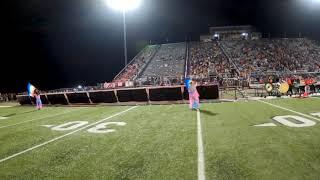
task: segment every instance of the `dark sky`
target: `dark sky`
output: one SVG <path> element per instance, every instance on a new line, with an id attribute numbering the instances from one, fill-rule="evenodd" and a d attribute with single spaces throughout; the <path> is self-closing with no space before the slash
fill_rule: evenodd
<path id="1" fill-rule="evenodd" d="M 121 13 L 108 8 L 102 0 L 9 0 L 1 3 L 3 8 L 1 35 L 0 92 L 10 91 L 15 92 L 25 91 L 26 83 L 30 81 L 42 90 L 66 87 L 73 87 L 78 84 L 89 85 L 94 85 L 98 82 L 109 81 L 123 68 L 123 52 L 122 19 Z M 243 25 L 254 25 L 262 32 L 266 33 L 270 32 L 276 36 L 284 32 L 288 34 L 301 32 L 315 39 L 320 39 L 320 2 L 314 2 L 319 0 L 144 0 L 143 5 L 136 10 L 127 13 L 128 47 L 130 60 L 149 40 L 160 43 L 168 38 L 170 42 L 184 41 L 185 36 L 192 36 L 194 40 L 199 34 L 208 33 L 208 26 Z"/>

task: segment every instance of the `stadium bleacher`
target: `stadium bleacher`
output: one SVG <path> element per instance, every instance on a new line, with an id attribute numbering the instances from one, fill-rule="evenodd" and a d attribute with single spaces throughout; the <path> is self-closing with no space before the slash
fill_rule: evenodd
<path id="1" fill-rule="evenodd" d="M 136 78 L 139 74 L 144 68 L 152 58 L 155 54 L 159 48 L 159 46 L 158 45 L 154 45 L 152 46 L 148 46 L 141 51 L 120 73 L 115 77 L 114 82 L 125 81 L 131 80 Z"/>
<path id="2" fill-rule="evenodd" d="M 155 56 L 151 61 L 146 68 L 142 73 L 140 77 L 153 77 L 158 76 L 162 77 L 167 76 L 176 77 L 183 76 L 184 72 L 184 67 L 186 52 L 186 43 L 177 43 L 175 44 L 163 44 Z"/>
<path id="3" fill-rule="evenodd" d="M 189 59 L 190 63 L 189 70 L 189 75 L 193 76 L 197 76 L 202 78 L 206 78 L 210 76 L 210 75 L 217 76 L 228 77 L 232 77 L 232 73 L 231 70 L 235 68 L 232 65 L 229 61 L 227 57 L 224 53 L 220 48 L 218 43 L 216 42 L 192 42 L 194 43 L 190 43 L 190 54 Z"/>
<path id="4" fill-rule="evenodd" d="M 268 71 L 273 71 L 278 73 L 299 72 L 320 72 L 320 52 L 320 48 L 315 43 L 310 40 L 303 38 L 294 38 L 292 39 L 271 39 L 249 40 L 225 40 L 221 41 L 222 46 L 226 51 L 229 55 L 243 74 L 250 76 L 251 73 L 255 75 L 261 75 Z"/>
<path id="5" fill-rule="evenodd" d="M 230 78 L 240 78 L 248 81 L 252 78 L 266 78 L 267 75 L 272 74 L 280 76 L 286 74 L 304 74 L 320 72 L 320 46 L 313 41 L 305 38 L 284 38 L 282 39 L 227 39 L 215 40 L 208 42 L 192 42 L 168 44 L 159 45 L 153 52 L 153 56 L 149 56 L 148 62 L 140 63 L 135 63 L 139 58 L 133 61 L 134 67 L 128 66 L 116 80 L 119 81 L 136 80 L 135 86 L 147 86 L 181 84 L 181 78 L 183 80 L 185 68 L 187 71 L 186 75 L 198 79 L 211 79 L 208 81 L 214 81 L 214 79 L 209 77 Z"/>

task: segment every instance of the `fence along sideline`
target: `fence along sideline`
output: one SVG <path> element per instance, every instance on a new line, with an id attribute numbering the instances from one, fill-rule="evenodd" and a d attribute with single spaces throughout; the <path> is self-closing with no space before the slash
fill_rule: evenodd
<path id="1" fill-rule="evenodd" d="M 85 91 L 73 92 L 47 93 L 41 94 L 41 98 L 44 104 L 51 105 L 63 105 L 84 104 L 88 105 L 103 104 L 113 104 L 117 105 L 125 103 L 139 103 L 166 102 L 183 102 L 188 99 L 188 93 L 184 86 L 164 86 L 162 87 L 156 87 L 134 88 L 128 88 L 118 89 Z M 218 85 L 204 85 L 197 87 L 199 93 L 202 100 L 212 100 L 219 99 L 219 89 Z M 31 105 L 35 103 L 35 99 L 26 95 L 17 95 L 18 102 L 22 105 Z"/>

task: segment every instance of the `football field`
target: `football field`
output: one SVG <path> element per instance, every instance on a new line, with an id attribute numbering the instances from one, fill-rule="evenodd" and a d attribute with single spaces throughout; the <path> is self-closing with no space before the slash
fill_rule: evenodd
<path id="1" fill-rule="evenodd" d="M 201 104 L 201 111 L 190 111 L 187 105 L 117 106 L 85 107 L 46 107 L 39 112 L 32 107 L 15 106 L 11 107 L 0 105 L 0 179 L 148 179 L 152 180 L 157 179 L 250 179 L 320 179 L 320 98 L 315 97 L 306 99 L 284 99 L 244 101 L 225 103 Z"/>

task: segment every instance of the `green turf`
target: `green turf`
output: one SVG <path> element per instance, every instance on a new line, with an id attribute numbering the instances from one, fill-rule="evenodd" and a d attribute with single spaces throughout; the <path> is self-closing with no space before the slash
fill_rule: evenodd
<path id="1" fill-rule="evenodd" d="M 202 117 L 204 129 L 204 136 L 206 155 L 207 178 L 212 179 L 317 179 L 320 175 L 320 138 L 320 130 L 319 124 L 313 127 L 303 128 L 293 128 L 285 127 L 280 125 L 276 127 L 254 127 L 251 125 L 273 122 L 270 118 L 280 115 L 296 115 L 292 113 L 257 102 L 243 102 L 239 103 L 216 105 L 206 105 L 202 108 L 215 114 L 207 114 L 203 113 Z M 320 101 L 308 100 L 299 101 L 293 100 L 278 100 L 274 101 L 268 101 L 275 104 L 279 102 L 284 103 L 294 104 L 295 109 L 298 110 L 307 103 L 318 104 L 318 112 L 320 112 Z"/>
<path id="2" fill-rule="evenodd" d="M 20 105 L 16 102 L 0 102 L 0 107 L 3 106 L 17 106 Z"/>
<path id="3" fill-rule="evenodd" d="M 82 130 L 71 135 L 1 163 L 0 164 L 0 179 L 163 179 L 197 179 L 197 117 L 195 111 L 190 111 L 186 105 L 164 105 L 160 106 L 141 106 L 105 121 L 126 122 L 126 127 L 112 126 L 117 131 L 109 134 L 95 134 Z M 282 115 L 296 115 L 296 114 L 256 101 L 249 102 L 224 103 L 216 104 L 201 104 L 201 117 L 205 155 L 206 179 L 318 179 L 320 175 L 320 122 L 313 127 L 299 128 L 290 128 L 273 121 L 272 117 Z M 4 158 L 72 131 L 55 131 L 40 125 L 58 125 L 73 121 L 86 121 L 93 123 L 129 108 L 124 106 L 114 107 L 47 107 L 40 111 L 34 111 L 34 107 L 18 107 L 0 108 L 0 116 L 8 116 L 8 119 L 0 120 L 0 160 Z M 320 112 L 320 99 L 312 98 L 308 99 L 296 99 L 264 100 L 267 102 L 307 114 L 316 112 Z M 275 122 L 278 127 L 254 127 L 253 125 Z"/>
<path id="4" fill-rule="evenodd" d="M 117 132 L 109 134 L 91 134 L 85 131 L 73 135 L 63 140 L 55 142 L 44 147 L 3 163 L 0 169 L 0 177 L 12 179 L 22 177 L 29 179 L 37 178 L 44 179 L 48 177 L 55 178 L 78 179 L 163 179 L 164 176 L 168 179 L 196 179 L 197 166 L 196 138 L 195 140 L 196 129 L 194 117 L 196 112 L 185 111 L 186 106 L 146 106 L 140 107 L 124 115 L 113 118 L 109 121 L 122 121 L 129 124 L 124 127 L 120 127 Z M 0 133 L 0 145 L 7 144 L 7 147 L 1 148 L 0 157 L 7 157 L 10 153 L 15 153 L 27 148 L 58 136 L 62 132 L 56 132 L 43 127 L 38 126 L 42 124 L 59 124 L 70 121 L 79 120 L 85 120 L 93 122 L 112 114 L 111 109 L 121 110 L 117 108 L 103 107 L 105 108 L 89 108 L 66 116 L 53 118 L 36 122 L 32 124 L 26 124 L 15 128 L 7 129 Z M 49 109 L 45 111 L 53 111 L 56 109 Z M 105 114 L 102 118 L 101 112 Z"/>

